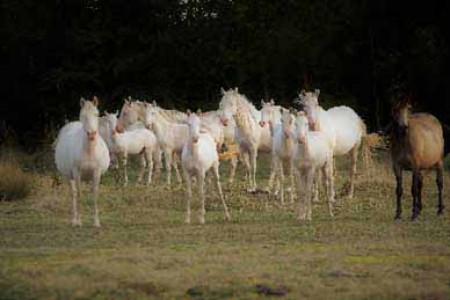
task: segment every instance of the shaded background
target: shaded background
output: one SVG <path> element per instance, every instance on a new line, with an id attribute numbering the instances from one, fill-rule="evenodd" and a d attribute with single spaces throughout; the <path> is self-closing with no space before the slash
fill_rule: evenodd
<path id="1" fill-rule="evenodd" d="M 289 106 L 302 88 L 322 90 L 321 97 L 325 107 L 343 104 L 351 106 L 364 118 L 370 131 L 385 130 L 389 127 L 389 104 L 400 93 L 412 93 L 417 109 L 431 112 L 443 122 L 449 125 L 450 87 L 449 75 L 450 3 L 443 1 L 418 1 L 354 0 L 316 1 L 312 0 L 284 1 L 263 0 L 259 1 L 235 0 L 130 1 L 98 0 L 71 1 L 1 0 L 1 83 L 0 137 L 4 140 L 6 131 L 13 134 L 19 145 L 29 151 L 39 146 L 49 132 L 60 127 L 67 120 L 77 119 L 79 111 L 79 97 L 97 94 L 101 100 L 101 109 L 118 110 L 127 95 L 156 101 L 165 107 L 181 109 L 217 109 L 221 88 L 236 87 L 259 107 L 260 100 L 274 98 L 277 103 Z M 448 126 L 444 135 L 449 136 Z"/>

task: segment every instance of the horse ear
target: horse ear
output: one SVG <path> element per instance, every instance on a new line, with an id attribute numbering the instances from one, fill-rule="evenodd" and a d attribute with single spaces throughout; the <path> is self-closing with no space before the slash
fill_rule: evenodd
<path id="1" fill-rule="evenodd" d="M 104 111 L 104 116 L 107 116 L 109 114 L 107 110 Z"/>
<path id="2" fill-rule="evenodd" d="M 320 94 L 320 89 L 315 89 L 314 94 L 318 97 Z"/>
<path id="3" fill-rule="evenodd" d="M 94 105 L 94 106 L 98 106 L 99 102 L 98 98 L 94 95 L 93 97 L 93 101 L 92 101 Z"/>
<path id="4" fill-rule="evenodd" d="M 238 93 L 238 87 L 235 87 L 234 92 L 237 93 Z"/>
<path id="5" fill-rule="evenodd" d="M 153 100 L 152 105 L 155 107 L 157 107 L 157 104 L 155 100 Z"/>
<path id="6" fill-rule="evenodd" d="M 83 107 L 86 102 L 85 98 L 81 97 L 80 100 L 80 107 Z"/>
<path id="7" fill-rule="evenodd" d="M 191 110 L 189 109 L 187 109 L 186 113 L 189 117 L 191 113 Z"/>
<path id="8" fill-rule="evenodd" d="M 202 115 L 202 110 L 199 108 L 196 113 L 199 117 L 200 116 Z"/>
<path id="9" fill-rule="evenodd" d="M 225 93 L 225 91 L 223 87 L 220 88 L 220 92 L 223 96 Z"/>
<path id="10" fill-rule="evenodd" d="M 261 99 L 261 106 L 264 107 L 265 103 L 264 99 Z"/>
<path id="11" fill-rule="evenodd" d="M 270 103 L 272 106 L 273 104 L 274 106 L 275 102 L 273 98 L 271 98 Z"/>
<path id="12" fill-rule="evenodd" d="M 132 98 L 129 94 L 128 99 L 128 101 L 132 101 Z"/>
<path id="13" fill-rule="evenodd" d="M 117 118 L 119 115 L 119 110 L 115 110 L 117 111 L 114 113 Z"/>

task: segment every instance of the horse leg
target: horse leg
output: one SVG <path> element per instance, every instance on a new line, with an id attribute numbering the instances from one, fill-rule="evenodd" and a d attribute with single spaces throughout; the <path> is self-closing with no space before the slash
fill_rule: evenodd
<path id="1" fill-rule="evenodd" d="M 350 185 L 348 193 L 348 198 L 351 199 L 353 198 L 354 190 L 354 185 L 356 173 L 357 165 L 357 161 L 359 145 L 358 143 L 351 151 L 351 161 L 350 180 Z"/>
<path id="2" fill-rule="evenodd" d="M 162 153 L 161 148 L 157 145 L 152 154 L 153 170 L 154 177 L 153 175 L 153 177 L 155 182 L 160 179 L 159 178 L 161 173 L 162 163 Z"/>
<path id="3" fill-rule="evenodd" d="M 249 154 L 250 153 L 246 152 L 244 153 L 243 154 L 243 158 L 244 164 L 246 168 L 246 181 L 249 186 L 251 183 L 251 170 Z"/>
<path id="4" fill-rule="evenodd" d="M 186 190 L 187 194 L 186 199 L 186 212 L 185 223 L 189 224 L 190 222 L 190 217 L 191 213 L 190 208 L 190 201 L 192 197 L 192 193 L 191 182 L 190 174 L 188 172 L 185 168 L 183 168 L 183 172 L 184 180 L 186 184 Z"/>
<path id="5" fill-rule="evenodd" d="M 270 175 L 268 183 L 268 188 L 266 189 L 270 192 L 272 190 L 273 186 L 273 182 L 276 176 L 277 172 L 277 160 L 274 153 L 271 155 L 270 168 Z"/>
<path id="6" fill-rule="evenodd" d="M 95 172 L 94 170 L 94 175 L 92 181 L 91 191 L 93 196 L 94 208 L 94 227 L 100 228 L 98 227 L 102 226 L 100 225 L 99 214 L 97 204 L 98 197 L 99 191 L 100 180 L 101 176 L 101 172 L 100 170 L 96 170 Z"/>
<path id="7" fill-rule="evenodd" d="M 307 169 L 305 178 L 306 188 L 306 194 L 307 196 L 305 200 L 307 205 L 306 206 L 306 220 L 311 221 L 312 219 L 312 200 L 311 193 L 313 181 L 314 177 L 317 172 L 312 168 L 308 170 Z"/>
<path id="8" fill-rule="evenodd" d="M 413 170 L 413 177 L 411 191 L 413 198 L 412 216 L 411 220 L 416 220 L 419 214 L 419 206 L 418 201 L 419 203 L 418 197 L 419 199 L 419 191 L 420 171 L 418 170 Z"/>
<path id="9" fill-rule="evenodd" d="M 320 188 L 322 184 L 322 179 L 320 171 L 317 171 L 314 175 L 314 177 L 311 188 L 313 196 L 312 197 L 313 200 L 312 201 L 316 203 L 319 202 L 319 194 Z"/>
<path id="10" fill-rule="evenodd" d="M 220 182 L 219 171 L 219 162 L 215 162 L 217 163 L 214 163 L 212 172 L 214 177 L 215 182 L 219 195 L 220 198 L 224 209 L 225 217 L 228 220 L 232 219 L 231 218 L 226 204 L 224 198 Z"/>
<path id="11" fill-rule="evenodd" d="M 417 202 L 418 208 L 418 212 L 419 214 L 422 210 L 422 195 L 423 181 L 423 177 L 421 173 L 419 171 L 418 178 L 418 193 L 417 197 L 418 203 Z"/>
<path id="12" fill-rule="evenodd" d="M 256 181 L 257 163 L 257 156 L 258 152 L 257 148 L 253 148 L 251 152 L 251 159 L 252 169 L 251 178 L 252 182 L 251 191 L 256 191 L 257 187 Z"/>
<path id="13" fill-rule="evenodd" d="M 126 187 L 128 185 L 128 181 L 127 164 L 127 153 L 122 153 L 122 163 L 124 178 L 124 186 Z"/>
<path id="14" fill-rule="evenodd" d="M 139 155 L 140 156 L 140 160 L 139 163 L 140 167 L 137 180 L 137 183 L 141 183 L 144 175 L 145 173 L 146 165 L 146 155 L 145 150 L 146 152 L 145 148 Z"/>
<path id="15" fill-rule="evenodd" d="M 233 182 L 237 167 L 238 163 L 238 159 L 237 156 L 233 156 L 230 161 L 231 164 L 231 168 L 230 175 L 228 180 L 229 184 L 232 184 Z"/>
<path id="16" fill-rule="evenodd" d="M 438 206 L 437 215 L 441 215 L 443 212 L 444 208 L 442 196 L 443 184 L 443 171 L 442 160 L 438 166 L 436 174 L 436 182 L 438 189 Z"/>
<path id="17" fill-rule="evenodd" d="M 153 153 L 156 151 L 147 150 L 145 154 L 147 165 L 148 170 L 146 171 L 148 172 L 147 176 L 147 180 L 146 185 L 150 185 L 152 183 L 153 171 L 153 165 L 154 167 L 153 158 Z"/>
<path id="18" fill-rule="evenodd" d="M 290 161 L 288 163 L 289 167 L 289 171 L 290 189 L 290 202 L 293 203 L 294 203 L 294 171 L 294 167 Z"/>
<path id="19" fill-rule="evenodd" d="M 331 157 L 326 164 L 322 170 L 323 174 L 326 179 L 327 196 L 328 202 L 328 206 L 329 216 L 334 217 L 333 209 L 333 205 L 335 201 L 334 181 L 333 170 L 333 165 L 332 160 L 333 158 Z"/>
<path id="20" fill-rule="evenodd" d="M 303 170 L 298 170 L 295 173 L 297 184 L 298 205 L 297 210 L 297 220 L 300 221 L 305 220 L 305 204 L 306 192 L 304 178 L 304 174 Z"/>
<path id="21" fill-rule="evenodd" d="M 394 172 L 396 180 L 396 202 L 397 206 L 396 209 L 395 220 L 400 220 L 401 218 L 402 209 L 401 206 L 401 198 L 403 193 L 402 180 L 402 169 L 398 166 L 394 166 Z"/>
<path id="22" fill-rule="evenodd" d="M 283 165 L 282 161 L 279 161 L 279 172 L 280 190 L 280 196 L 281 204 L 284 204 L 284 172 Z"/>
<path id="23" fill-rule="evenodd" d="M 172 151 L 169 149 L 165 149 L 164 153 L 165 159 L 165 163 L 167 182 L 167 186 L 170 187 L 171 181 L 171 176 L 172 158 Z"/>
<path id="24" fill-rule="evenodd" d="M 70 183 L 72 199 L 72 225 L 75 226 L 81 226 L 81 219 L 78 210 L 78 200 L 81 186 L 80 185 L 80 180 L 78 175 L 79 174 L 75 175 L 73 179 L 70 179 L 69 183 Z"/>
<path id="25" fill-rule="evenodd" d="M 204 224 L 205 222 L 205 192 L 204 194 L 205 174 L 200 172 L 197 175 L 198 187 L 198 191 L 200 195 L 200 205 L 199 222 L 200 224 Z"/>
<path id="26" fill-rule="evenodd" d="M 181 159 L 177 154 L 174 154 L 173 159 L 173 168 L 175 169 L 175 173 L 177 180 L 178 184 L 181 185 L 182 183 L 181 174 L 180 176 L 179 166 Z"/>

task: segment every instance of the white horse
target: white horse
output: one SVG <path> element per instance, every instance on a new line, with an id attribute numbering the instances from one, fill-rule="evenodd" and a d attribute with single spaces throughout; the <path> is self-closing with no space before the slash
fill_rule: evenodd
<path id="1" fill-rule="evenodd" d="M 324 110 L 319 104 L 318 98 L 321 90 L 316 90 L 313 92 L 306 92 L 303 90 L 299 95 L 301 104 L 303 105 L 311 127 L 315 130 L 323 131 L 327 138 L 328 142 L 332 148 L 334 156 L 339 156 L 351 153 L 352 165 L 350 172 L 350 185 L 347 197 L 352 198 L 354 193 L 354 184 L 356 172 L 356 168 L 358 151 L 363 139 L 366 135 L 366 127 L 363 121 L 351 108 L 344 106 L 334 107 L 328 110 Z"/>
<path id="2" fill-rule="evenodd" d="M 112 168 L 118 168 L 118 163 L 117 158 L 114 152 L 113 153 L 112 130 L 113 128 L 110 127 L 110 123 L 117 123 L 117 119 L 119 114 L 118 110 L 116 113 L 109 113 L 105 111 L 103 116 L 99 118 L 99 133 L 102 138 L 105 142 L 109 150 Z"/>
<path id="3" fill-rule="evenodd" d="M 124 103 L 121 109 L 119 116 L 117 120 L 116 131 L 120 133 L 127 131 L 132 131 L 136 129 L 145 129 L 146 127 L 144 123 L 145 115 L 145 107 L 144 102 L 136 101 L 132 101 L 132 97 L 128 97 L 128 99 L 124 99 Z M 153 173 L 154 177 L 158 177 L 161 171 L 162 165 L 162 151 L 159 146 L 153 152 Z M 178 178 L 181 178 L 177 169 L 178 174 Z"/>
<path id="4" fill-rule="evenodd" d="M 292 164 L 296 169 L 297 185 L 299 201 L 297 220 L 311 220 L 312 211 L 311 194 L 313 187 L 313 179 L 317 171 L 321 170 L 326 179 L 327 186 L 328 208 L 330 216 L 333 217 L 334 189 L 333 162 L 333 149 L 330 144 L 327 135 L 321 131 L 310 131 L 308 120 L 303 112 L 299 112 L 296 121 L 296 129 L 295 138 L 297 141 L 292 160 Z"/>
<path id="5" fill-rule="evenodd" d="M 175 153 L 179 157 L 181 157 L 181 153 L 184 145 L 187 141 L 189 134 L 189 127 L 185 124 L 172 123 L 165 118 L 160 112 L 158 108 L 155 104 L 146 103 L 144 104 L 145 110 L 144 122 L 146 127 L 154 132 L 160 146 L 163 150 L 165 159 L 165 163 L 167 174 L 167 185 L 171 185 L 171 169 Z M 177 177 L 180 184 L 182 179 L 179 176 L 178 170 L 176 167 Z"/>
<path id="6" fill-rule="evenodd" d="M 192 196 L 191 183 L 191 177 L 195 175 L 198 186 L 201 202 L 201 206 L 199 218 L 199 222 L 203 224 L 205 221 L 205 201 L 204 184 L 206 173 L 211 169 L 213 174 L 218 192 L 223 205 L 226 219 L 231 219 L 223 196 L 219 178 L 219 160 L 215 140 L 207 133 L 200 133 L 201 122 L 199 117 L 194 113 L 188 112 L 188 116 L 187 123 L 189 127 L 189 137 L 182 150 L 182 163 L 183 173 L 187 188 L 186 211 L 186 223 L 190 223 L 190 200 Z"/>
<path id="7" fill-rule="evenodd" d="M 120 133 L 116 131 L 117 119 L 116 115 L 112 114 L 107 115 L 109 126 L 111 129 L 111 141 L 112 145 L 111 152 L 121 159 L 120 160 L 124 174 L 124 185 L 127 186 L 128 180 L 127 164 L 129 155 L 140 155 L 140 169 L 138 173 L 138 183 L 142 182 L 146 167 L 148 172 L 146 184 L 148 185 L 152 182 L 153 162 L 153 158 L 155 157 L 155 153 L 159 147 L 155 135 L 149 130 L 145 128 L 138 128 L 134 130 Z"/>
<path id="8" fill-rule="evenodd" d="M 92 102 L 81 99 L 80 102 L 81 107 L 80 116 L 80 121 L 71 122 L 65 125 L 60 131 L 57 138 L 55 150 L 55 161 L 57 169 L 68 179 L 71 187 L 72 195 L 72 224 L 81 226 L 81 217 L 78 208 L 77 200 L 81 195 L 81 179 L 91 180 L 91 191 L 93 195 L 94 207 L 94 227 L 100 227 L 97 203 L 101 175 L 106 172 L 110 163 L 110 158 L 107 146 L 101 137 L 97 134 L 99 122 L 98 100 L 95 96 Z"/>
<path id="9" fill-rule="evenodd" d="M 237 127 L 236 134 L 236 139 L 240 147 L 240 151 L 243 156 L 247 171 L 247 177 L 249 186 L 248 191 L 253 192 L 257 190 L 256 178 L 257 164 L 257 159 L 258 151 L 271 152 L 271 139 L 269 126 L 262 127 L 258 124 L 261 120 L 261 114 L 247 98 L 239 93 L 237 88 L 226 91 L 222 90 L 222 98 L 219 104 L 219 109 L 221 112 L 221 121 L 226 127 L 230 122 L 230 120 L 234 118 Z"/>
<path id="10" fill-rule="evenodd" d="M 284 204 L 284 171 L 288 170 L 290 184 L 289 193 L 290 202 L 294 202 L 293 193 L 294 185 L 293 168 L 291 163 L 295 148 L 294 131 L 294 117 L 289 109 L 281 108 L 277 110 L 279 111 L 281 115 L 281 122 L 274 126 L 273 130 L 272 147 L 272 158 L 276 167 L 275 169 L 277 174 L 278 182 L 281 188 L 280 191 L 280 195 L 281 203 Z"/>

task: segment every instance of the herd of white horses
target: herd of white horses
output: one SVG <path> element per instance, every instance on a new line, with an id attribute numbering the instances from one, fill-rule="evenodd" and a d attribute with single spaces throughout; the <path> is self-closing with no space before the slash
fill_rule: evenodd
<path id="1" fill-rule="evenodd" d="M 90 180 L 94 206 L 94 226 L 99 227 L 100 223 L 97 202 L 101 177 L 108 169 L 111 164 L 118 165 L 123 171 L 123 184 L 128 185 L 127 161 L 129 155 L 139 155 L 140 167 L 137 180 L 151 185 L 155 172 L 161 172 L 163 160 L 166 173 L 166 185 L 171 186 L 171 174 L 174 169 L 178 182 L 184 182 L 186 189 L 186 224 L 191 222 L 190 202 L 192 197 L 192 183 L 197 183 L 201 205 L 197 221 L 205 223 L 205 175 L 212 176 L 224 209 L 226 220 L 231 218 L 223 195 L 219 175 L 219 152 L 226 145 L 238 145 L 238 150 L 231 158 L 231 173 L 228 181 L 233 181 L 238 161 L 242 161 L 245 167 L 249 193 L 257 191 L 256 181 L 258 153 L 263 152 L 271 153 L 270 172 L 268 191 L 276 193 L 284 204 L 285 190 L 289 193 L 289 199 L 292 203 L 296 193 L 298 200 L 297 220 L 312 220 L 312 200 L 317 199 L 321 178 L 325 178 L 329 214 L 333 217 L 333 205 L 335 201 L 334 180 L 334 157 L 349 154 L 352 159 L 348 197 L 353 197 L 358 151 L 366 134 L 366 128 L 361 118 L 350 107 L 340 106 L 325 110 L 319 104 L 319 91 L 300 91 L 298 102 L 300 110 L 288 109 L 275 104 L 273 100 L 261 103 L 263 109 L 257 110 L 253 104 L 236 89 L 223 90 L 217 111 L 199 112 L 183 112 L 161 108 L 157 103 L 126 99 L 120 113 L 106 113 L 100 117 L 98 107 L 98 99 L 94 96 L 91 102 L 82 98 L 79 121 L 70 122 L 61 129 L 57 138 L 55 150 L 55 160 L 57 168 L 70 182 L 72 197 L 72 225 L 81 226 L 78 201 L 82 179 Z M 289 187 L 285 189 L 285 171 L 289 180 Z M 180 175 L 180 165 L 182 170 L 183 180 Z"/>

